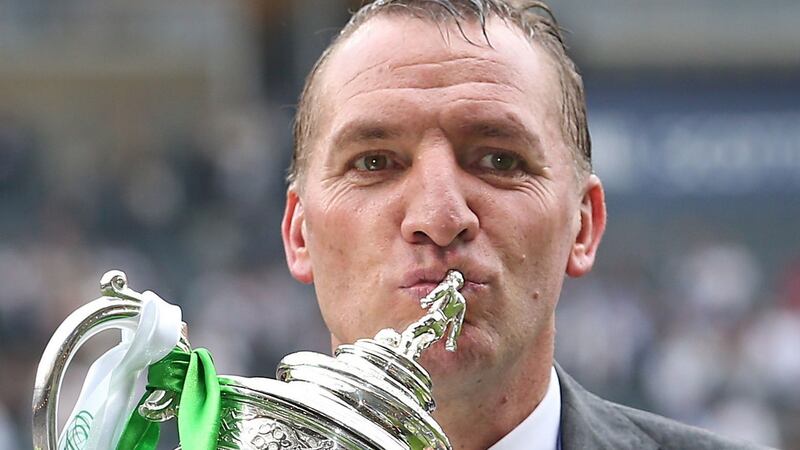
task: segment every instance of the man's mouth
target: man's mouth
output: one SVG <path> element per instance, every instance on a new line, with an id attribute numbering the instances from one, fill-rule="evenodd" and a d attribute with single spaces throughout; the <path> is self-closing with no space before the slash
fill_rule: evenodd
<path id="1" fill-rule="evenodd" d="M 429 282 L 421 282 L 410 286 L 402 287 L 402 290 L 408 293 L 416 299 L 422 298 L 429 294 L 439 283 Z M 464 286 L 460 291 L 466 298 L 469 302 L 470 295 L 478 293 L 488 288 L 488 285 L 484 283 L 477 283 L 466 280 Z"/>
<path id="2" fill-rule="evenodd" d="M 402 287 L 403 290 L 407 292 L 412 296 L 416 298 L 422 298 L 429 294 L 439 283 L 425 281 L 421 281 L 412 285 Z"/>

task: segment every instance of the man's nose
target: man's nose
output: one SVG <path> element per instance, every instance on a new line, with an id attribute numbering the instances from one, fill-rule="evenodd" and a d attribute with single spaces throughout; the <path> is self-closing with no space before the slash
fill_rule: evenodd
<path id="1" fill-rule="evenodd" d="M 462 172 L 456 161 L 449 158 L 438 158 L 438 160 L 418 160 L 416 166 L 412 170 L 412 175 L 406 186 L 406 210 L 401 226 L 401 234 L 406 241 L 417 244 L 432 243 L 440 247 L 447 247 L 459 241 L 464 242 L 474 239 L 479 229 L 479 219 L 470 206 L 466 192 L 465 179 L 466 174 Z"/>

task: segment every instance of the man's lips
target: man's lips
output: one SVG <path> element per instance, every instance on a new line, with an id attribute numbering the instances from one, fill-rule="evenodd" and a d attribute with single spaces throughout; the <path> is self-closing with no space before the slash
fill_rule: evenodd
<path id="1" fill-rule="evenodd" d="M 488 289 L 489 285 L 489 270 L 475 263 L 462 261 L 459 263 L 453 262 L 446 265 L 437 265 L 417 268 L 406 272 L 400 281 L 399 288 L 415 300 L 419 299 L 427 295 L 444 280 L 449 270 L 454 269 L 461 272 L 465 280 L 464 286 L 459 290 L 467 299 Z"/>
<path id="2" fill-rule="evenodd" d="M 401 290 L 407 293 L 415 299 L 419 299 L 429 294 L 435 287 L 439 285 L 439 282 L 425 281 L 419 281 L 419 282 L 406 286 L 402 286 Z M 469 302 L 470 296 L 481 292 L 487 289 L 488 285 L 485 283 L 480 283 L 468 280 L 466 280 L 463 288 L 459 290 Z"/>

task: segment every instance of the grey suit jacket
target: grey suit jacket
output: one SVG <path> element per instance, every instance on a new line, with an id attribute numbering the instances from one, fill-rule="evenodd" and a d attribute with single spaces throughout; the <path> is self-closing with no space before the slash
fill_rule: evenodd
<path id="1" fill-rule="evenodd" d="M 584 389 L 560 367 L 556 365 L 561 391 L 561 427 L 560 434 L 562 450 L 604 449 L 622 450 L 627 449 L 647 450 L 652 449 L 672 450 L 697 449 L 754 449 L 765 448 L 749 444 L 732 441 L 698 428 L 689 426 L 660 416 L 620 405 L 599 398 Z"/>

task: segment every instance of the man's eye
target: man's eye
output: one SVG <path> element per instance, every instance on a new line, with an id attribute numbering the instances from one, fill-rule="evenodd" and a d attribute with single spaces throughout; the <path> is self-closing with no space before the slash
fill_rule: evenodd
<path id="1" fill-rule="evenodd" d="M 362 156 L 355 160 L 354 164 L 355 170 L 366 171 L 377 171 L 384 170 L 391 167 L 392 164 L 390 159 L 386 155 L 378 154 Z"/>
<path id="2" fill-rule="evenodd" d="M 521 163 L 519 158 L 513 154 L 497 152 L 495 153 L 490 153 L 481 158 L 479 165 L 483 168 L 498 171 L 504 171 L 502 172 L 512 171 L 518 169 Z"/>

